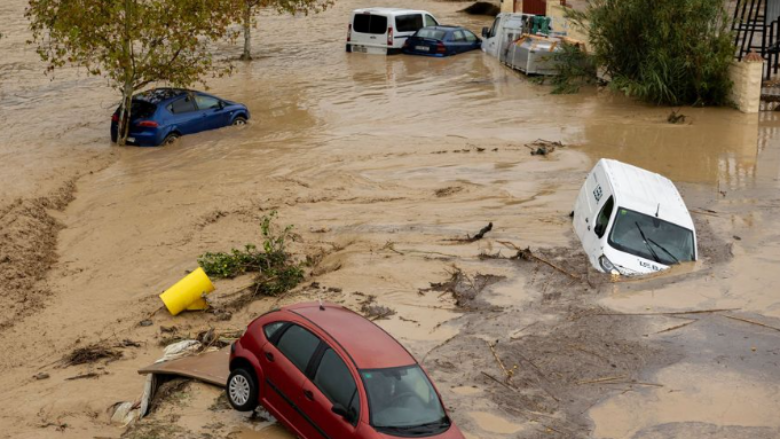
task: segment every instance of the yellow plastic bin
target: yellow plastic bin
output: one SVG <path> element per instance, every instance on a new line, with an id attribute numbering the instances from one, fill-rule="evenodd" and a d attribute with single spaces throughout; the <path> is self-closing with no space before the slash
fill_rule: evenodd
<path id="1" fill-rule="evenodd" d="M 214 286 L 202 268 L 199 267 L 160 295 L 161 299 L 170 313 L 175 316 L 185 310 L 201 310 L 206 309 L 208 305 L 203 296 L 214 291 Z"/>

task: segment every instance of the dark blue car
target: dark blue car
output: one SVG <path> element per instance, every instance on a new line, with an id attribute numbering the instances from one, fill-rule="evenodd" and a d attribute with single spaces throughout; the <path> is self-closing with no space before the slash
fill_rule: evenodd
<path id="1" fill-rule="evenodd" d="M 482 48 L 481 47 L 481 40 L 473 33 L 467 29 L 457 26 L 428 26 L 420 29 L 412 36 L 407 39 L 403 49 L 404 53 L 409 54 L 441 57 L 452 55 Z"/>
<path id="2" fill-rule="evenodd" d="M 140 146 L 157 146 L 171 143 L 181 136 L 232 125 L 245 125 L 251 114 L 245 105 L 225 100 L 202 92 L 173 88 L 156 88 L 134 96 L 132 102 L 130 128 L 127 143 Z M 112 141 L 116 143 L 120 108 L 118 108 L 112 117 L 111 130 Z"/>

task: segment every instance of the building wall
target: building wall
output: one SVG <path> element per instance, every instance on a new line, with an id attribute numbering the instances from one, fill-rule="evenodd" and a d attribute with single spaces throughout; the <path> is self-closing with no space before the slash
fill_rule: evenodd
<path id="1" fill-rule="evenodd" d="M 729 68 L 729 76 L 733 83 L 731 98 L 739 110 L 746 113 L 758 113 L 760 108 L 763 67 L 763 60 L 759 61 L 734 61 Z"/>
<path id="2" fill-rule="evenodd" d="M 501 12 L 511 13 L 514 12 L 514 0 L 501 0 Z"/>
<path id="3" fill-rule="evenodd" d="M 552 19 L 552 26 L 554 31 L 562 31 L 566 32 L 568 37 L 585 43 L 586 49 L 590 50 L 590 46 L 587 35 L 586 30 L 568 20 L 565 15 L 566 7 L 562 6 L 556 1 L 547 1 L 547 16 Z"/>

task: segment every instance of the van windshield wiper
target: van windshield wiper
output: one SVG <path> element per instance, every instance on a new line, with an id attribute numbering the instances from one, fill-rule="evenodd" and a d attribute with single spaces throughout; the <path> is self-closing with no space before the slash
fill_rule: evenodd
<path id="1" fill-rule="evenodd" d="M 643 230 L 639 224 L 639 223 L 635 221 L 635 224 L 638 229 L 640 233 L 644 243 L 648 249 L 651 253 L 655 261 L 661 263 L 660 259 L 651 245 Z"/>
<path id="2" fill-rule="evenodd" d="M 651 239 L 648 239 L 648 241 L 656 246 L 662 250 L 674 259 L 675 263 L 680 263 L 680 260 L 668 250 L 664 247 Z"/>

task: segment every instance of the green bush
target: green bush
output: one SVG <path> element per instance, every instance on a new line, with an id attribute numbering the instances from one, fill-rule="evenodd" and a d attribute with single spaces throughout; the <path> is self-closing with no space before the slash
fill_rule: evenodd
<path id="1" fill-rule="evenodd" d="M 727 70 L 735 51 L 728 17 L 722 0 L 589 0 L 589 6 L 586 12 L 578 17 L 589 20 L 588 31 L 597 65 L 604 70 L 613 87 L 627 94 L 656 104 L 679 105 L 724 105 L 729 103 L 728 97 L 732 86 Z"/>
<path id="2" fill-rule="evenodd" d="M 294 262 L 292 257 L 285 249 L 285 243 L 293 226 L 288 226 L 278 235 L 272 231 L 272 222 L 278 214 L 274 210 L 270 215 L 264 216 L 261 221 L 261 232 L 263 239 L 262 250 L 258 250 L 255 244 L 246 244 L 243 250 L 233 249 L 229 252 L 207 252 L 198 259 L 198 263 L 209 276 L 220 278 L 231 278 L 250 272 L 258 272 L 255 282 L 255 293 L 265 295 L 276 296 L 294 287 L 304 279 L 304 272 L 299 263 Z"/>
<path id="3" fill-rule="evenodd" d="M 597 69 L 593 57 L 587 53 L 578 45 L 563 43 L 561 46 L 562 50 L 555 52 L 552 56 L 555 68 L 555 75 L 549 78 L 550 82 L 553 86 L 552 94 L 568 94 L 577 93 L 582 86 L 597 83 Z"/>

